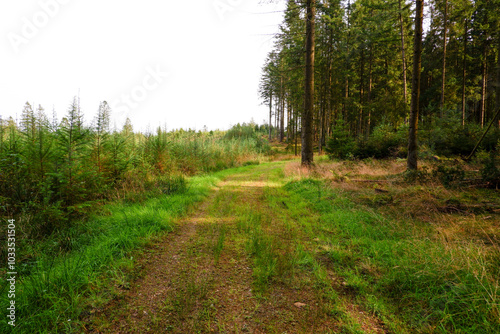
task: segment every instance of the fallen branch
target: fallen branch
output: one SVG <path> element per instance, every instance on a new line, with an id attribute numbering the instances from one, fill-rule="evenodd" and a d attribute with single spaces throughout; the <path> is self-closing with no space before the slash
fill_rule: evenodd
<path id="1" fill-rule="evenodd" d="M 486 130 L 481 137 L 472 151 L 469 155 L 469 156 L 464 159 L 465 161 L 469 161 L 476 151 L 482 141 L 490 129 L 497 118 L 500 114 L 500 108 L 498 108 L 495 115 L 492 119 L 489 125 Z"/>
<path id="2" fill-rule="evenodd" d="M 376 183 L 382 183 L 395 182 L 395 180 L 360 180 L 353 179 L 349 181 L 355 182 L 359 182 Z"/>

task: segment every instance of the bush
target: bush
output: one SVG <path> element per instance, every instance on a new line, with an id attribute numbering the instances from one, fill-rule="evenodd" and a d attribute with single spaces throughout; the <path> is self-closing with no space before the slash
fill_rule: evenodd
<path id="1" fill-rule="evenodd" d="M 435 127 L 424 134 L 424 138 L 423 140 L 427 142 L 429 147 L 438 155 L 448 156 L 459 155 L 464 156 L 469 154 L 473 149 L 479 137 L 480 130 L 478 127 L 473 125 L 464 127 L 460 124 L 455 124 L 451 123 L 449 124 L 439 124 Z"/>
<path id="2" fill-rule="evenodd" d="M 454 184 L 458 182 L 463 181 L 465 177 L 465 173 L 463 169 L 459 166 L 451 166 L 439 165 L 435 171 L 433 172 L 433 176 L 437 177 L 445 187 L 450 187 Z"/>
<path id="3" fill-rule="evenodd" d="M 428 124 L 422 129 L 420 137 L 420 142 L 429 147 L 436 154 L 442 156 L 466 156 L 470 154 L 484 131 L 479 124 L 472 124 L 462 125 L 461 115 L 454 111 L 449 111 L 441 118 L 436 118 L 433 122 Z M 488 151 L 496 150 L 500 136 L 500 129 L 492 129 L 484 138 L 479 148 Z"/>
<path id="4" fill-rule="evenodd" d="M 337 123 L 332 130 L 332 134 L 326 145 L 325 150 L 331 159 L 336 158 L 345 159 L 352 156 L 356 147 L 355 141 L 350 135 L 347 127 L 342 119 L 341 119 L 337 121 Z"/>
<path id="5" fill-rule="evenodd" d="M 405 171 L 403 175 L 404 177 L 404 181 L 407 183 L 426 183 L 428 182 L 430 178 L 430 174 L 428 168 L 425 166 L 423 166 L 417 170 L 409 170 Z"/>
<path id="6" fill-rule="evenodd" d="M 390 124 L 382 124 L 377 126 L 366 142 L 360 142 L 354 152 L 354 156 L 360 158 L 368 158 L 372 157 L 377 159 L 392 157 L 404 157 L 407 151 L 406 146 L 406 138 L 408 131 L 408 127 L 406 126 L 401 127 L 395 132 Z"/>
<path id="7" fill-rule="evenodd" d="M 481 172 L 482 180 L 487 183 L 490 187 L 497 188 L 500 186 L 500 171 L 497 166 L 497 155 L 495 151 L 491 151 L 489 158 L 484 161 L 484 166 Z"/>
<path id="8" fill-rule="evenodd" d="M 325 149 L 331 158 L 336 158 L 345 159 L 351 157 L 363 159 L 370 158 L 377 158 L 379 159 L 391 157 L 405 157 L 407 154 L 407 140 L 408 126 L 399 127 L 395 132 L 391 125 L 387 124 L 382 124 L 376 127 L 373 132 L 366 141 L 357 142 L 349 135 L 349 131 L 341 120 L 332 130 L 332 136 L 329 140 Z"/>
<path id="9" fill-rule="evenodd" d="M 182 175 L 162 175 L 154 178 L 153 180 L 146 182 L 146 189 L 153 192 L 153 193 L 169 195 L 171 194 L 184 192 L 187 188 L 187 183 L 185 177 Z"/>

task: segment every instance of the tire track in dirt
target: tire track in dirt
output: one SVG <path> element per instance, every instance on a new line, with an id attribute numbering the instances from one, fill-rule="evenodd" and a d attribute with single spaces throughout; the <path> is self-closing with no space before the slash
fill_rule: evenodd
<path id="1" fill-rule="evenodd" d="M 149 247 L 147 253 L 151 254 L 139 260 L 138 267 L 144 267 L 145 276 L 134 283 L 129 291 L 125 291 L 119 300 L 112 301 L 102 310 L 97 310 L 90 320 L 94 329 L 89 332 L 116 333 L 145 333 L 168 332 L 176 333 L 236 331 L 240 328 L 248 328 L 244 320 L 251 318 L 251 313 L 256 305 L 252 298 L 252 272 L 249 259 L 229 243 L 224 244 L 224 249 L 216 264 L 213 249 L 214 229 L 226 225 L 234 225 L 234 218 L 214 217 L 209 212 L 216 204 L 216 198 L 229 187 L 234 189 L 234 179 L 230 177 L 219 185 L 193 214 L 180 220 L 175 231 Z"/>

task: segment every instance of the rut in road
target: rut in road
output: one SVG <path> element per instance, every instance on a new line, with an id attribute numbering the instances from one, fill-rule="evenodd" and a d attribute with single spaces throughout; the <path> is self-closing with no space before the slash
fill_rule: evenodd
<path id="1" fill-rule="evenodd" d="M 145 276 L 131 284 L 130 290 L 124 291 L 123 296 L 107 305 L 105 309 L 96 313 L 91 321 L 94 332 L 113 333 L 293 333 L 335 333 L 339 330 L 336 314 L 332 312 L 332 301 L 324 287 L 317 289 L 317 279 L 308 270 L 301 270 L 294 257 L 298 243 L 306 250 L 312 242 L 293 222 L 297 218 L 290 215 L 285 201 L 276 202 L 272 200 L 274 192 L 279 192 L 283 183 L 283 163 L 273 163 L 246 168 L 228 177 L 215 188 L 210 196 L 189 215 L 178 222 L 176 230 L 150 246 L 140 262 Z M 379 320 L 365 315 L 353 305 L 349 307 L 359 316 L 362 327 L 373 333 L 384 332 Z M 312 212 L 308 219 L 315 220 Z"/>

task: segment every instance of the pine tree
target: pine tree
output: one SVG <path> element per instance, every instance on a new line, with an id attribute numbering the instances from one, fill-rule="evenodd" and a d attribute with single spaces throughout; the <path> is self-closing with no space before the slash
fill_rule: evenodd
<path id="1" fill-rule="evenodd" d="M 49 121 L 44 111 L 43 107 L 40 104 L 37 110 L 36 123 L 36 150 L 35 157 L 36 155 L 37 173 L 39 178 L 44 180 L 46 176 L 46 173 L 50 171 L 50 166 L 52 151 L 52 147 L 53 141 L 52 136 L 50 132 L 50 126 Z"/>
<path id="2" fill-rule="evenodd" d="M 83 127 L 83 118 L 77 98 L 75 97 L 69 108 L 66 116 L 61 123 L 57 132 L 57 139 L 59 151 L 59 159 L 61 163 L 60 168 L 60 181 L 64 186 L 60 193 L 68 205 L 74 204 L 81 192 L 85 191 L 84 187 L 78 183 L 80 176 L 78 172 L 79 167 L 83 165 L 84 161 L 80 158 L 87 156 L 88 140 L 88 136 L 89 132 Z"/>
<path id="3" fill-rule="evenodd" d="M 108 140 L 109 136 L 110 114 L 111 110 L 107 102 L 104 101 L 99 104 L 98 114 L 95 121 L 94 138 L 94 153 L 98 172 L 100 175 L 103 171 L 103 163 L 104 149 Z"/>

